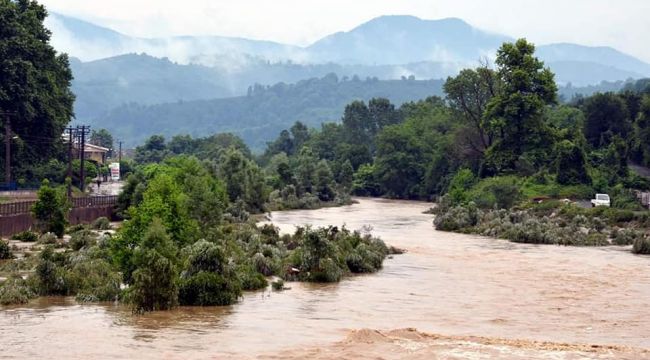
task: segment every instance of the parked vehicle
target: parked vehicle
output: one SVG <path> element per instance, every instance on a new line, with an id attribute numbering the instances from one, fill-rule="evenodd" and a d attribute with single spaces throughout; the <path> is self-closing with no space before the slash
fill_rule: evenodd
<path id="1" fill-rule="evenodd" d="M 591 200 L 592 207 L 603 206 L 610 207 L 611 203 L 610 198 L 608 194 L 596 194 L 596 198 Z"/>

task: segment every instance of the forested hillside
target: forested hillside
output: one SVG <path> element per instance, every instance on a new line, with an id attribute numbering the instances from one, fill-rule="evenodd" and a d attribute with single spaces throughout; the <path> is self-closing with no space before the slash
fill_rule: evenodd
<path id="1" fill-rule="evenodd" d="M 344 106 L 354 100 L 368 100 L 375 97 L 385 97 L 397 104 L 442 94 L 442 80 L 419 81 L 406 79 L 385 81 L 374 79 L 361 80 L 355 77 L 350 79 L 339 79 L 334 73 L 324 77 L 301 81 L 291 85 L 282 83 L 269 87 L 258 85 L 250 87 L 246 96 L 224 99 L 178 102 L 148 106 L 136 104 L 124 105 L 111 111 L 106 115 L 89 123 L 96 127 L 106 127 L 119 138 L 125 140 L 129 146 L 142 143 L 144 139 L 153 134 L 162 134 L 168 137 L 185 133 L 196 136 L 220 132 L 232 132 L 240 136 L 255 149 L 260 149 L 283 129 L 288 127 L 296 121 L 301 121 L 311 127 L 318 127 L 323 121 L 337 121 L 341 117 Z"/>

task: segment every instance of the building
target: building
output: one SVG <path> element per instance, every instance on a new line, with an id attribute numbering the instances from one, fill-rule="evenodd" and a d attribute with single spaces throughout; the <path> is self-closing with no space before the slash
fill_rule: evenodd
<path id="1" fill-rule="evenodd" d="M 92 144 L 86 143 L 84 149 L 85 155 L 85 159 L 91 161 L 98 163 L 96 164 L 105 165 L 106 163 L 106 158 L 108 153 L 110 149 Z"/>

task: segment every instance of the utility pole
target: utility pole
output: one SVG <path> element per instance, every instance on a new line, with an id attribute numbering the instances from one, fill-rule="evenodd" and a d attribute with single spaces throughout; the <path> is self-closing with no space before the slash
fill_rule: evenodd
<path id="1" fill-rule="evenodd" d="M 72 198 L 72 186 L 71 182 L 73 174 L 72 163 L 73 138 L 75 129 L 71 127 L 65 128 L 68 133 L 68 160 L 67 177 L 71 180 L 67 185 L 67 192 L 68 198 Z"/>
<path id="2" fill-rule="evenodd" d="M 12 136 L 11 123 L 11 116 L 16 115 L 16 112 L 8 111 L 1 111 L 0 115 L 4 115 L 6 120 L 5 123 L 5 178 L 6 186 L 10 187 L 12 177 L 11 174 L 11 140 Z"/>
<path id="3" fill-rule="evenodd" d="M 77 127 L 77 130 L 80 131 L 80 185 L 80 189 L 83 193 L 85 189 L 85 165 L 84 167 L 85 159 L 85 144 L 86 136 L 90 131 L 90 126 L 83 125 Z"/>
<path id="4" fill-rule="evenodd" d="M 122 157 L 122 142 L 120 139 L 119 144 L 119 148 L 118 159 L 118 163 L 121 163 Z"/>

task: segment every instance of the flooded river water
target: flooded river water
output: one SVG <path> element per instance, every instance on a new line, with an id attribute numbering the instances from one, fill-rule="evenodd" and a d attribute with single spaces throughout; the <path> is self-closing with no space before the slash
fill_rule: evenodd
<path id="1" fill-rule="evenodd" d="M 586 248 L 525 245 L 467 235 L 438 232 L 433 229 L 431 215 L 422 214 L 430 205 L 425 203 L 371 199 L 359 199 L 359 203 L 351 206 L 310 211 L 291 211 L 272 214 L 272 222 L 285 231 L 292 231 L 294 225 L 344 225 L 351 229 L 372 226 L 372 233 L 391 245 L 405 249 L 407 253 L 388 259 L 379 273 L 348 278 L 335 285 L 289 283 L 291 290 L 280 292 L 265 291 L 249 293 L 235 306 L 216 308 L 186 308 L 134 317 L 126 307 L 113 305 L 79 305 L 67 298 L 42 298 L 25 306 L 0 310 L 1 358 L 240 358 L 264 354 L 269 357 L 356 357 L 366 354 L 375 358 L 402 356 L 375 355 L 361 345 L 386 339 L 384 349 L 391 352 L 396 344 L 436 342 L 435 346 L 451 350 L 475 342 L 475 349 L 464 354 L 495 354 L 496 346 L 514 346 L 503 339 L 609 345 L 634 348 L 625 353 L 628 358 L 649 358 L 649 354 L 639 349 L 650 348 L 650 258 L 632 255 L 626 247 Z M 558 358 L 555 347 L 539 349 L 528 343 L 531 353 L 511 353 L 512 359 L 539 356 Z M 404 328 L 417 328 L 419 332 L 441 334 L 445 337 L 413 339 L 415 332 L 388 332 Z M 340 348 L 357 344 L 356 352 L 327 352 L 327 347 L 336 342 Z M 401 353 L 431 358 L 409 344 Z M 437 357 L 461 358 L 474 357 L 446 353 L 437 352 Z M 356 329 L 379 329 L 382 333 L 370 331 L 349 333 Z M 565 349 L 561 357 L 571 358 L 572 351 Z"/>

